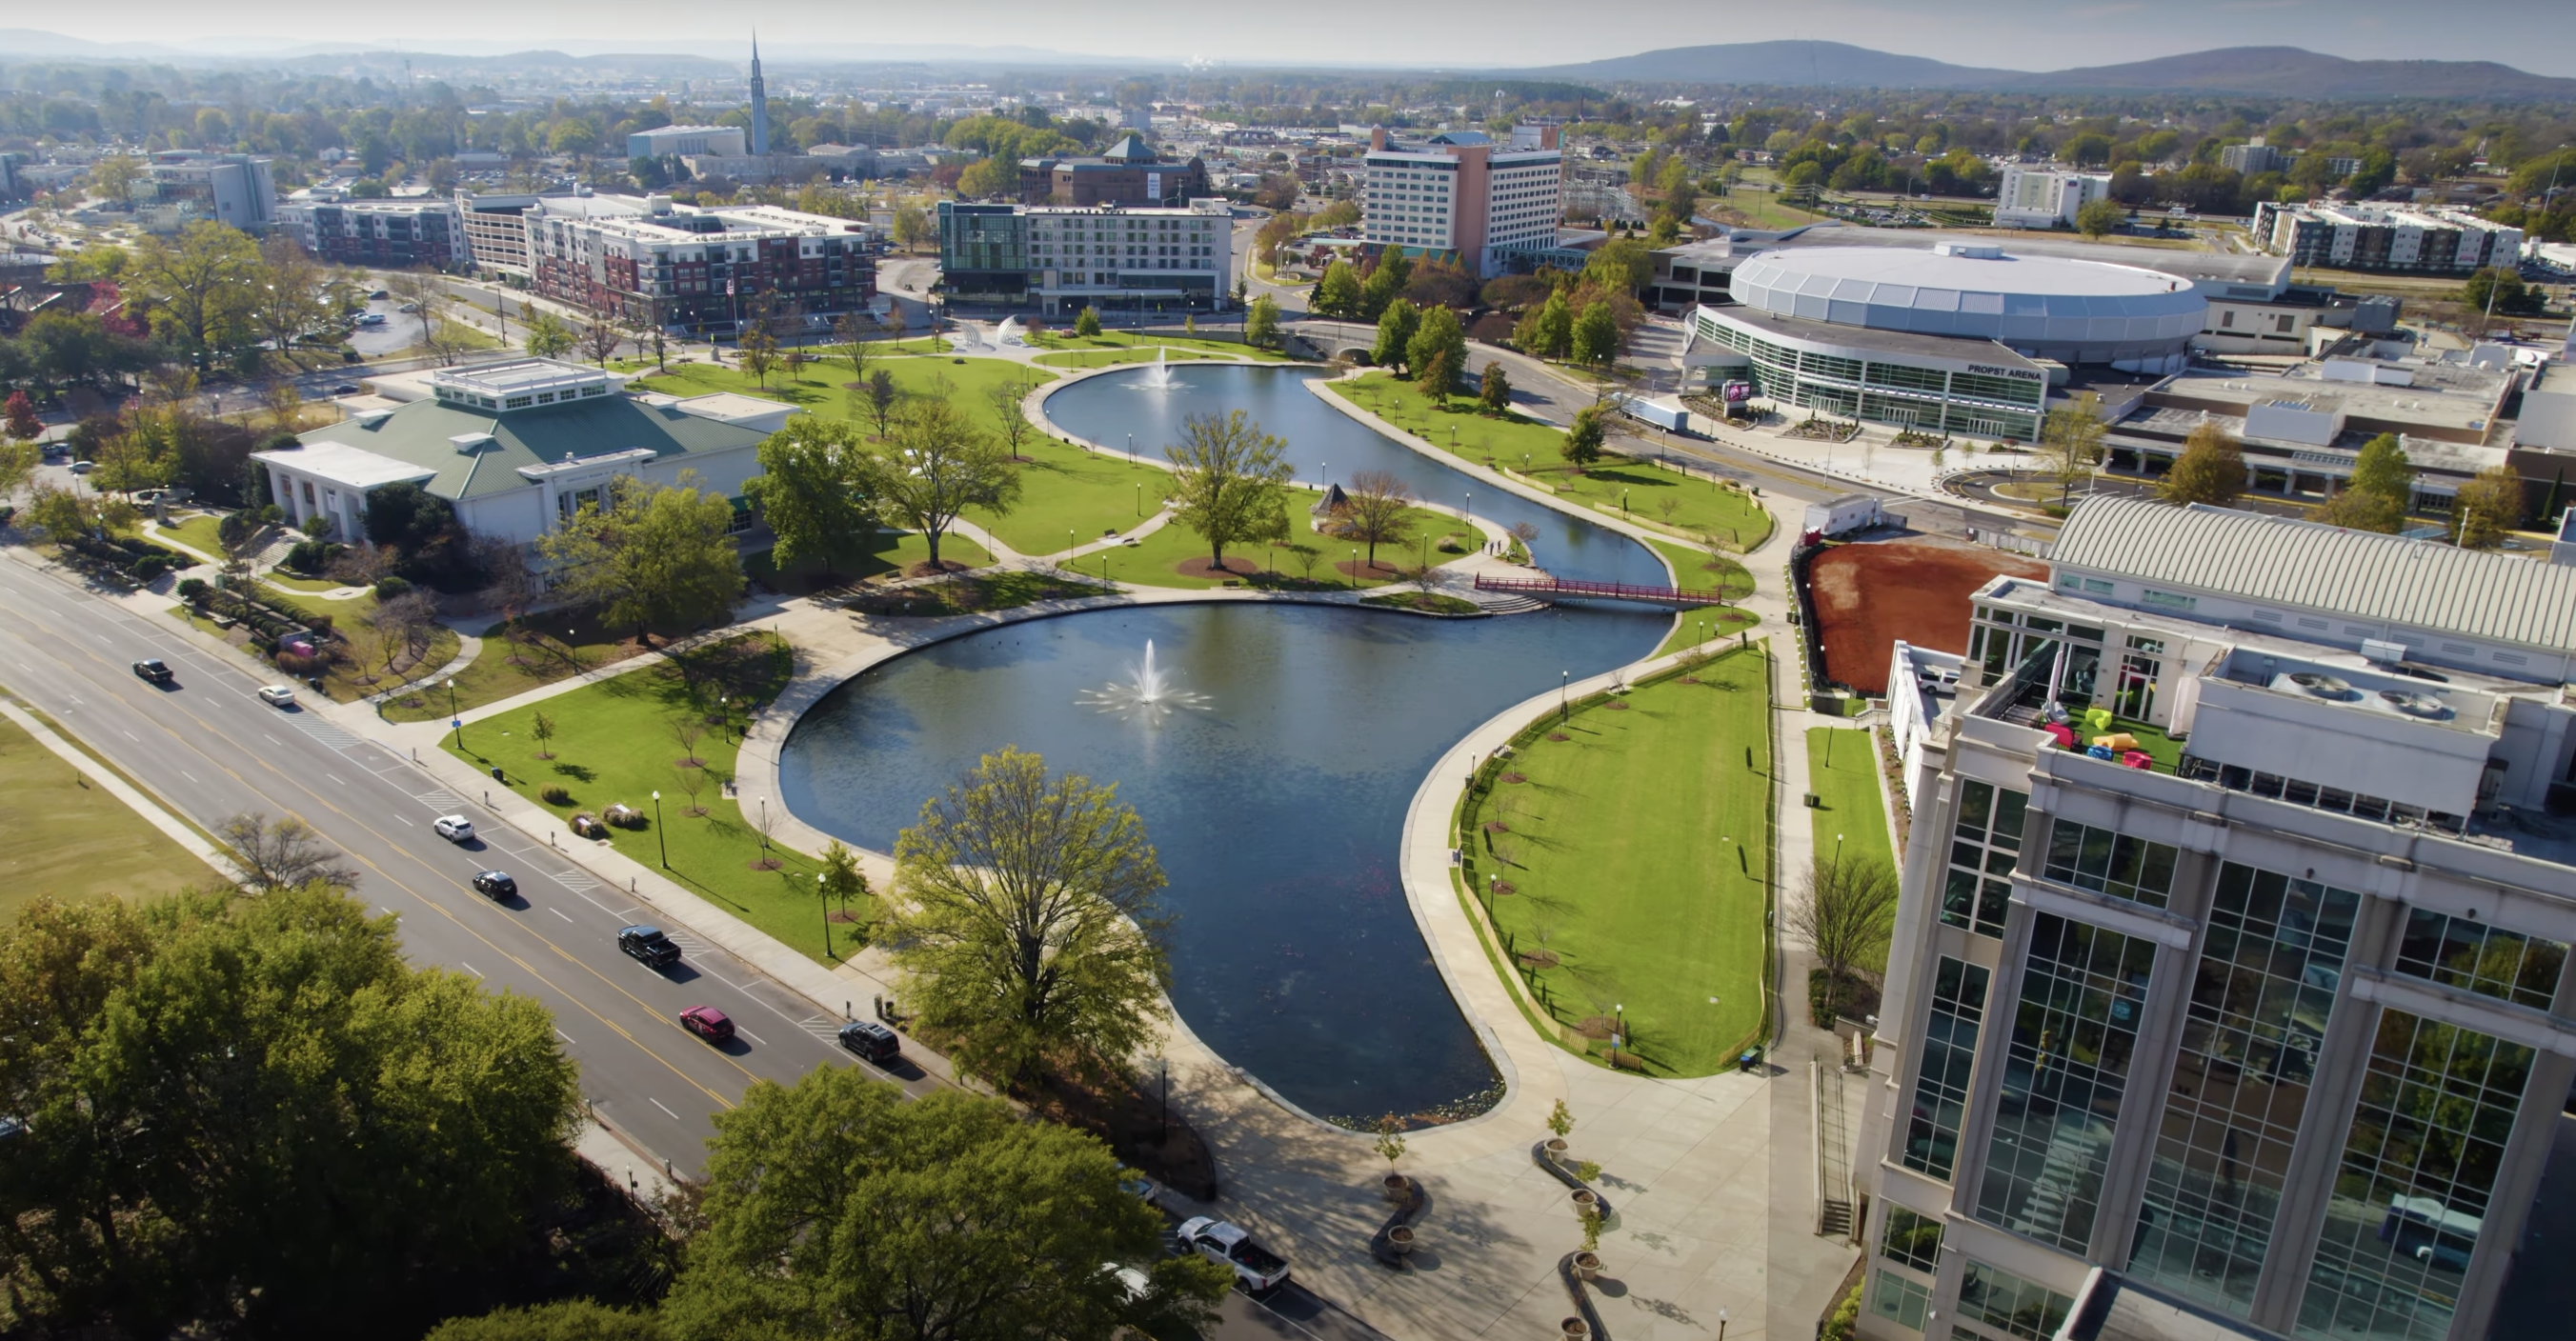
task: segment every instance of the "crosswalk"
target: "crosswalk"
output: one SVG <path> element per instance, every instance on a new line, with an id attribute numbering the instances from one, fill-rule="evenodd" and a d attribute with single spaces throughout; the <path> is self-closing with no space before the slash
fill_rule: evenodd
<path id="1" fill-rule="evenodd" d="M 800 1021 L 799 1027 L 817 1040 L 827 1043 L 837 1042 L 837 1032 L 843 1021 L 825 1014 L 817 1014 Z"/>
<path id="2" fill-rule="evenodd" d="M 307 734 L 332 750 L 344 753 L 353 747 L 362 743 L 361 737 L 313 713 L 304 712 L 293 715 L 293 723 Z"/>

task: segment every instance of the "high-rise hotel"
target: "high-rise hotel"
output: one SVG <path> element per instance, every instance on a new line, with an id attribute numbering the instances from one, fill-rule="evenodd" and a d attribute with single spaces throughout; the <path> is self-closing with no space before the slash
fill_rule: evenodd
<path id="1" fill-rule="evenodd" d="M 1484 277 L 1506 272 L 1510 253 L 1555 248 L 1562 211 L 1563 158 L 1554 126 L 1522 127 L 1507 147 L 1476 131 L 1443 131 L 1418 144 L 1398 144 L 1382 129 L 1372 131 L 1363 198 L 1364 237 L 1369 244 L 1402 248 L 1409 254 L 1453 254 L 1461 265 Z"/>

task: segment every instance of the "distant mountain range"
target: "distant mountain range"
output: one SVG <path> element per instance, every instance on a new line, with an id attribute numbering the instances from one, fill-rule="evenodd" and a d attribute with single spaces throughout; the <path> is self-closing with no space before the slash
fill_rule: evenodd
<path id="1" fill-rule="evenodd" d="M 2228 48 L 2121 64 L 2039 72 L 1967 67 L 1832 42 L 1776 41 L 1662 49 L 1614 59 L 1508 71 L 1512 75 L 1613 83 L 1953 89 L 1988 91 L 2082 91 L 2095 90 L 2228 92 L 2316 99 L 2576 99 L 2576 80 L 2535 75 L 2493 62 L 2351 60 L 2289 47 Z"/>

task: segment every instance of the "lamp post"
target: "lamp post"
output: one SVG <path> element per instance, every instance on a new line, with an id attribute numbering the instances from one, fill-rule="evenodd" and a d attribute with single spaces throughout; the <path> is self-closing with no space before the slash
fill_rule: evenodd
<path id="1" fill-rule="evenodd" d="M 1351 589 L 1355 590 L 1358 565 L 1359 551 L 1354 547 L 1350 552 L 1350 563 L 1349 568 Z"/>
<path id="2" fill-rule="evenodd" d="M 1721 1308 L 1718 1312 L 1718 1319 L 1720 1327 L 1717 1341 L 1724 1341 L 1724 1334 L 1729 1315 L 1725 1308 Z"/>
<path id="3" fill-rule="evenodd" d="M 833 958 L 832 954 L 829 915 L 829 892 L 826 875 L 818 871 L 816 877 L 818 893 L 818 902 L 822 910 L 822 919 L 827 959 Z"/>
<path id="4" fill-rule="evenodd" d="M 663 829 L 662 816 L 660 805 L 661 798 L 659 791 L 655 790 L 651 794 L 655 809 L 655 829 L 660 852 L 661 864 L 664 869 L 669 869 L 667 854 L 667 839 Z"/>
<path id="5" fill-rule="evenodd" d="M 756 798 L 759 808 L 760 826 L 762 834 L 762 849 L 764 853 L 768 851 L 770 845 L 765 815 L 766 797 Z"/>
<path id="6" fill-rule="evenodd" d="M 1570 687 L 1570 671 L 1561 670 L 1560 704 L 1560 724 L 1567 720 L 1568 706 L 1568 695 Z"/>
<path id="7" fill-rule="evenodd" d="M 1141 518 L 1141 480 L 1135 483 L 1135 515 Z"/>
<path id="8" fill-rule="evenodd" d="M 456 746 L 462 750 L 461 716 L 458 710 L 455 692 L 455 680 L 451 677 L 445 681 L 451 700 L 451 725 L 455 735 Z"/>

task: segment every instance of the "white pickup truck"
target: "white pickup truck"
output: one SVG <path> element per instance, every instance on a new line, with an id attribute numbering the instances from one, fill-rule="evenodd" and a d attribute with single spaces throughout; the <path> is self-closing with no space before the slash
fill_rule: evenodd
<path id="1" fill-rule="evenodd" d="M 1232 1270 L 1239 1284 L 1252 1293 L 1266 1292 L 1286 1282 L 1290 1274 L 1287 1262 L 1254 1243 L 1247 1231 L 1231 1223 L 1199 1216 L 1183 1223 L 1177 1232 L 1180 1245 Z"/>

